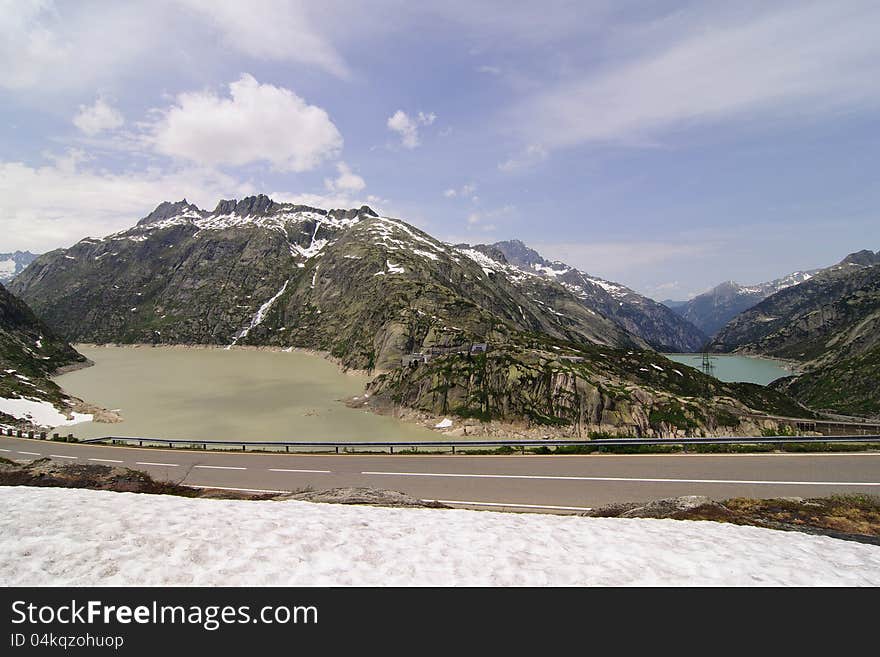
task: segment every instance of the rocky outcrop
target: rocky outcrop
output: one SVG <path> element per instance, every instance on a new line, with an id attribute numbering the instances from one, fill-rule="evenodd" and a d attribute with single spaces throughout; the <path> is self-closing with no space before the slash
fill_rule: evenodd
<path id="1" fill-rule="evenodd" d="M 536 341 L 501 347 L 485 354 L 447 355 L 419 365 L 380 375 L 368 386 L 368 395 L 361 403 L 377 409 L 390 405 L 414 409 L 439 417 L 454 417 L 484 422 L 489 430 L 493 422 L 517 423 L 551 436 L 589 437 L 596 434 L 641 437 L 672 437 L 718 435 L 754 435 L 776 427 L 773 421 L 762 422 L 755 414 L 810 415 L 785 396 L 757 385 L 722 383 L 691 368 L 681 367 L 657 354 Z"/>
<path id="2" fill-rule="evenodd" d="M 279 500 L 293 500 L 317 503 L 324 503 L 354 505 L 364 505 L 390 507 L 421 508 L 452 508 L 437 501 L 423 500 L 398 491 L 365 487 L 344 487 L 318 491 L 306 491 L 281 495 L 275 498 Z"/>

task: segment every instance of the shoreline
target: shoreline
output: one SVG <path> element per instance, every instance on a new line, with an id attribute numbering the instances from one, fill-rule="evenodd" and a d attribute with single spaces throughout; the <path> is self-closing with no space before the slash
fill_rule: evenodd
<path id="1" fill-rule="evenodd" d="M 368 370 L 353 368 L 348 368 L 341 364 L 341 360 L 324 350 L 302 347 L 283 347 L 267 345 L 230 345 L 226 346 L 218 344 L 179 344 L 123 343 L 91 343 L 83 342 L 73 344 L 74 348 L 103 348 L 110 347 L 114 348 L 182 350 L 198 349 L 202 350 L 241 351 L 265 351 L 279 353 L 294 353 L 322 358 L 336 365 L 342 374 L 372 378 L 388 372 L 385 370 Z M 52 375 L 57 376 L 72 371 L 95 364 L 89 360 L 89 364 Z"/>
<path id="2" fill-rule="evenodd" d="M 792 372 L 792 374 L 799 374 L 805 371 L 804 362 L 784 358 L 767 356 L 759 354 L 743 353 L 738 352 L 722 353 L 710 352 L 708 355 L 712 358 L 740 357 L 771 362 L 780 365 L 782 369 Z M 657 352 L 667 358 L 670 356 L 691 356 L 698 357 L 702 355 L 702 352 Z"/>

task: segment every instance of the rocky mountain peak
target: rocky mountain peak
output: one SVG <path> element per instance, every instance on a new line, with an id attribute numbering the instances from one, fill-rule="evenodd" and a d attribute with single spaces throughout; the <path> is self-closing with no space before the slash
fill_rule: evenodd
<path id="1" fill-rule="evenodd" d="M 857 252 L 852 253 L 848 255 L 841 261 L 840 265 L 854 264 L 864 266 L 871 266 L 880 264 L 880 251 L 875 253 L 866 248 Z"/>
<path id="2" fill-rule="evenodd" d="M 510 264 L 503 251 L 494 245 L 488 245 L 480 244 L 472 246 L 465 244 L 458 244 L 455 248 L 468 249 L 472 249 L 484 254 L 493 260 L 501 264 Z"/>
<path id="3" fill-rule="evenodd" d="M 535 264 L 544 265 L 550 264 L 536 251 L 530 248 L 520 240 L 515 240 L 500 241 L 488 246 L 504 254 L 506 261 L 515 266 L 530 268 Z"/>
<path id="4" fill-rule="evenodd" d="M 144 225 L 164 220 L 173 217 L 178 216 L 188 211 L 202 212 L 196 205 L 189 203 L 185 198 L 176 202 L 165 201 L 161 203 L 148 215 L 139 221 L 137 225 Z"/>

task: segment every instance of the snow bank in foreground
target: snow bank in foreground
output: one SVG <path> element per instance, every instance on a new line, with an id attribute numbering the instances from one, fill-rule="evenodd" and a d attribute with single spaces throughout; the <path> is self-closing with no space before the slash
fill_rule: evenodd
<path id="1" fill-rule="evenodd" d="M 18 419 L 25 419 L 36 425 L 46 427 L 54 427 L 67 426 L 82 422 L 93 421 L 93 414 L 72 413 L 72 418 L 67 417 L 56 409 L 51 402 L 21 398 L 6 398 L 0 397 L 0 412 L 4 413 Z"/>
<path id="2" fill-rule="evenodd" d="M 0 524 L 0 585 L 684 585 L 880 585 L 880 548 L 823 537 L 707 522 L 642 519 L 587 518 L 456 510 L 370 508 L 300 502 L 219 501 L 99 491 L 2 486 Z"/>

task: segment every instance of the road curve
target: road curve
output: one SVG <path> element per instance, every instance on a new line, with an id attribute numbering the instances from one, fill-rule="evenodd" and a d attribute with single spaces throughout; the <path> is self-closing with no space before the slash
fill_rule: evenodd
<path id="1" fill-rule="evenodd" d="M 576 512 L 613 502 L 640 501 L 683 495 L 705 495 L 714 499 L 737 497 L 823 496 L 838 493 L 870 493 L 880 495 L 880 452 L 809 454 L 702 455 L 698 454 L 653 455 L 481 456 L 451 455 L 341 455 L 242 453 L 115 447 L 0 437 L 0 457 L 23 462 L 47 456 L 62 462 L 103 464 L 145 470 L 156 478 L 194 486 L 255 491 L 289 492 L 309 488 L 317 490 L 349 486 L 366 486 L 398 490 L 424 499 L 444 501 L 456 506 L 550 512 Z"/>

